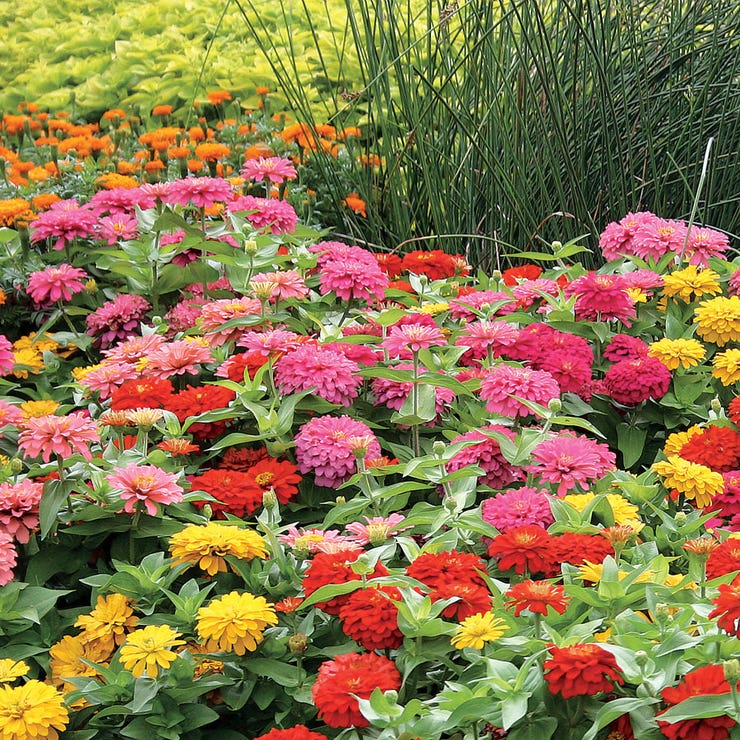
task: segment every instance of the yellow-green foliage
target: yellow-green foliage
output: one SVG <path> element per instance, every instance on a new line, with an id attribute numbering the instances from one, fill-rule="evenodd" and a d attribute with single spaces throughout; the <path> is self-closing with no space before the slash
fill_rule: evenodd
<path id="1" fill-rule="evenodd" d="M 154 105 L 168 103 L 184 109 L 194 100 L 203 100 L 208 90 L 227 89 L 246 106 L 256 106 L 255 85 L 275 86 L 270 64 L 262 55 L 235 0 L 215 0 L 206 3 L 187 0 L 70 0 L 51 3 L 46 0 L 4 0 L 0 5 L 0 23 L 4 30 L 0 53 L 0 110 L 11 111 L 24 99 L 53 110 L 66 109 L 79 116 L 98 114 L 107 108 L 138 106 L 145 113 Z M 347 40 L 345 0 L 313 0 L 297 1 L 253 0 L 241 8 L 250 13 L 259 8 L 260 20 L 275 36 L 271 39 L 307 86 L 310 97 L 318 102 L 341 92 L 343 80 L 356 81 L 360 77 L 356 58 Z M 284 103 L 279 93 L 271 98 L 278 108 Z M 294 12 L 293 21 L 286 25 L 286 9 Z M 316 37 L 320 42 L 322 59 L 317 55 Z M 334 79 L 326 79 L 326 70 Z"/>

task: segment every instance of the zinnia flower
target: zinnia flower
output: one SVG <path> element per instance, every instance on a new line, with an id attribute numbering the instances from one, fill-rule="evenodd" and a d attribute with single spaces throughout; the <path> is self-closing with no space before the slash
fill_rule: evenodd
<path id="1" fill-rule="evenodd" d="M 198 208 L 208 208 L 219 202 L 223 203 L 232 199 L 233 189 L 229 182 L 221 178 L 202 177 L 196 178 L 191 177 L 170 182 L 165 198 L 166 202 L 186 206 L 191 204 Z"/>
<path id="2" fill-rule="evenodd" d="M 600 479 L 609 471 L 614 469 L 616 458 L 607 445 L 599 443 L 585 436 L 566 431 L 542 442 L 532 452 L 533 464 L 526 467 L 527 472 L 538 477 L 540 481 L 544 481 L 557 484 L 557 494 L 561 495 L 580 486 L 585 488 L 593 481 Z"/>
<path id="3" fill-rule="evenodd" d="M 17 552 L 15 546 L 13 537 L 5 531 L 0 531 L 0 586 L 6 585 L 12 581 L 14 577 L 13 570 L 17 563 Z"/>
<path id="4" fill-rule="evenodd" d="M 271 730 L 267 733 L 256 738 L 253 740 L 328 740 L 326 736 L 320 733 L 311 731 L 303 725 L 297 725 L 286 729 L 275 729 Z"/>
<path id="5" fill-rule="evenodd" d="M 595 643 L 582 643 L 568 647 L 560 648 L 553 645 L 549 649 L 552 657 L 544 662 L 545 677 L 550 693 L 559 694 L 566 699 L 578 696 L 593 696 L 601 692 L 611 693 L 616 685 L 623 685 L 624 681 L 619 672 L 619 665 L 612 654 Z"/>
<path id="6" fill-rule="evenodd" d="M 353 534 L 353 540 L 361 545 L 365 545 L 369 544 L 376 545 L 381 544 L 394 535 L 409 527 L 399 527 L 405 520 L 404 516 L 397 513 L 393 513 L 386 517 L 371 517 L 363 516 L 367 523 L 355 522 L 346 525 L 345 529 Z"/>
<path id="7" fill-rule="evenodd" d="M 392 602 L 401 600 L 401 594 L 397 588 L 389 587 L 371 587 L 356 590 L 348 595 L 346 600 L 339 610 L 339 617 L 343 632 L 368 651 L 399 648 L 403 642 L 403 634 L 398 626 L 398 609 Z"/>
<path id="8" fill-rule="evenodd" d="M 706 565 L 707 578 L 710 580 L 736 571 L 740 571 L 740 539 L 731 536 L 710 552 Z"/>
<path id="9" fill-rule="evenodd" d="M 0 684 L 14 682 L 16 679 L 27 675 L 30 669 L 28 665 L 23 661 L 10 658 L 2 658 L 0 661 Z"/>
<path id="10" fill-rule="evenodd" d="M 515 396 L 530 402 L 546 406 L 552 400 L 560 397 L 560 389 L 557 382 L 549 372 L 502 364 L 490 368 L 481 383 L 480 394 L 481 398 L 486 401 L 486 408 L 489 412 L 512 418 L 529 415 L 535 413 Z"/>
<path id="11" fill-rule="evenodd" d="M 732 690 L 725 677 L 724 670 L 721 665 L 708 665 L 696 668 L 690 671 L 682 678 L 677 686 L 664 688 L 661 693 L 662 698 L 669 708 L 679 704 L 688 698 L 729 694 Z M 673 740 L 684 740 L 688 738 L 696 738 L 702 740 L 723 740 L 730 736 L 730 729 L 734 727 L 736 721 L 727 715 L 683 720 L 671 723 L 658 719 L 658 724 L 663 735 Z M 658 713 L 657 718 L 663 713 Z"/>
<path id="12" fill-rule="evenodd" d="M 321 720 L 331 727 L 339 728 L 350 727 L 367 727 L 369 722 L 359 710 L 358 698 L 368 699 L 376 688 L 383 692 L 391 690 L 398 691 L 401 686 L 401 675 L 393 662 L 387 658 L 373 653 L 347 653 L 325 662 L 319 666 L 317 678 L 312 688 L 312 697 Z"/>
<path id="13" fill-rule="evenodd" d="M 63 250 L 66 244 L 79 238 L 84 239 L 90 237 L 94 232 L 97 217 L 93 210 L 87 205 L 80 206 L 77 201 L 71 199 L 55 202 L 50 209 L 39 214 L 35 221 L 30 224 L 31 240 L 34 244 L 45 239 L 56 238 L 52 249 Z"/>
<path id="14" fill-rule="evenodd" d="M 177 482 L 177 476 L 153 465 L 139 465 L 135 463 L 131 463 L 123 468 L 117 468 L 110 474 L 105 477 L 113 489 L 119 492 L 121 498 L 125 503 L 122 511 L 129 513 L 134 513 L 140 501 L 150 516 L 156 516 L 158 509 L 157 504 L 168 504 L 182 502 L 183 490 Z"/>
<path id="15" fill-rule="evenodd" d="M 725 233 L 706 227 L 691 226 L 688 232 L 688 238 L 683 256 L 689 258 L 689 264 L 707 267 L 710 257 L 724 258 L 726 250 L 729 249 L 729 239 Z M 679 252 L 683 252 L 683 244 Z"/>
<path id="16" fill-rule="evenodd" d="M 287 201 L 269 198 L 258 198 L 247 194 L 235 199 L 228 204 L 229 213 L 246 212 L 245 217 L 255 229 L 262 230 L 268 229 L 272 234 L 291 233 L 295 231 L 298 219 L 295 209 Z"/>
<path id="17" fill-rule="evenodd" d="M 546 529 L 554 520 L 550 507 L 550 499 L 548 493 L 545 489 L 538 489 L 531 487 L 523 487 L 518 489 L 510 489 L 483 501 L 482 506 L 482 519 L 502 533 L 521 526 L 536 525 Z"/>
<path id="18" fill-rule="evenodd" d="M 568 283 L 564 291 L 566 296 L 577 296 L 574 308 L 576 321 L 607 321 L 611 319 L 617 319 L 629 327 L 631 319 L 635 317 L 635 309 L 634 302 L 627 290 L 628 286 L 624 278 L 620 275 L 610 275 L 590 272 Z"/>
<path id="19" fill-rule="evenodd" d="M 678 453 L 685 460 L 705 466 L 716 472 L 727 473 L 740 469 L 740 432 L 731 427 L 721 426 L 713 424 L 705 427 L 695 434 L 682 445 Z"/>
<path id="20" fill-rule="evenodd" d="M 358 365 L 341 353 L 324 347 L 310 344 L 304 344 L 280 358 L 275 367 L 275 379 L 281 393 L 292 393 L 314 389 L 318 396 L 330 402 L 348 407 L 357 396 L 363 381 Z"/>
<path id="21" fill-rule="evenodd" d="M 131 671 L 134 677 L 139 678 L 146 672 L 148 678 L 157 678 L 159 668 L 168 669 L 178 655 L 170 649 L 185 644 L 185 640 L 177 639 L 182 635 L 168 625 L 150 625 L 133 632 L 128 635 L 119 652 L 119 659 L 126 669 Z"/>
<path id="22" fill-rule="evenodd" d="M 485 643 L 496 641 L 505 634 L 508 628 L 504 620 L 496 617 L 491 611 L 472 615 L 463 620 L 451 638 L 451 644 L 459 650 L 468 647 L 480 650 L 484 647 Z"/>
<path id="23" fill-rule="evenodd" d="M 677 456 L 670 456 L 667 460 L 654 463 L 651 468 L 664 478 L 664 484 L 666 488 L 676 490 L 690 500 L 694 501 L 697 507 L 703 508 L 711 504 L 714 496 L 722 492 L 724 485 L 724 480 L 721 473 L 715 472 L 703 465 L 694 463 Z"/>
<path id="24" fill-rule="evenodd" d="M 98 595 L 95 606 L 89 614 L 81 614 L 73 625 L 82 630 L 81 639 L 86 643 L 93 643 L 97 645 L 102 653 L 111 654 L 117 645 L 121 645 L 126 638 L 126 634 L 135 628 L 139 621 L 139 617 L 134 616 L 130 600 L 122 594 L 114 593 L 103 596 Z"/>
<path id="25" fill-rule="evenodd" d="M 740 297 L 736 296 L 729 297 L 720 296 L 700 303 L 695 311 L 694 322 L 697 326 L 697 334 L 703 339 L 722 347 L 729 342 L 735 342 L 740 341 Z"/>
<path id="26" fill-rule="evenodd" d="M 49 740 L 57 740 L 59 731 L 64 731 L 69 721 L 68 711 L 64 704 L 64 697 L 52 686 L 34 679 L 16 687 L 5 685 L 0 686 L 0 740 L 34 740 L 39 737 Z"/>
<path id="27" fill-rule="evenodd" d="M 196 565 L 210 576 L 214 576 L 220 572 L 226 572 L 227 568 L 225 557 L 230 556 L 246 562 L 256 558 L 267 559 L 268 552 L 265 540 L 255 531 L 208 521 L 205 525 L 190 524 L 170 538 L 169 550 L 176 563 L 185 563 Z"/>
<path id="28" fill-rule="evenodd" d="M 561 615 L 566 611 L 569 600 L 566 596 L 564 587 L 547 581 L 538 581 L 526 580 L 512 585 L 506 593 L 507 607 L 514 610 L 514 616 L 519 617 L 522 611 L 526 610 L 547 616 L 548 608 L 552 608 L 555 612 Z"/>
<path id="29" fill-rule="evenodd" d="M 486 485 L 493 489 L 500 489 L 521 478 L 521 471 L 513 466 L 504 458 L 497 440 L 485 432 L 495 432 L 503 435 L 513 441 L 515 434 L 509 429 L 499 425 L 489 425 L 456 437 L 452 440 L 451 444 L 470 441 L 476 443 L 468 445 L 453 455 L 447 463 L 448 472 L 453 472 L 469 465 L 480 467 L 484 471 L 484 475 L 479 477 L 478 485 Z"/>
<path id="30" fill-rule="evenodd" d="M 147 375 L 162 380 L 177 375 L 198 374 L 200 364 L 210 363 L 213 359 L 209 347 L 200 340 L 177 340 L 163 344 L 151 351 L 147 359 L 145 370 Z"/>
<path id="31" fill-rule="evenodd" d="M 718 595 L 711 600 L 715 608 L 709 613 L 708 618 L 712 619 L 717 618 L 717 623 L 720 628 L 729 634 L 740 638 L 740 583 L 737 578 L 730 584 L 720 584 L 718 588 Z"/>
<path id="32" fill-rule="evenodd" d="M 257 159 L 250 159 L 246 160 L 240 172 L 244 178 L 256 182 L 263 180 L 269 180 L 269 182 L 279 185 L 286 180 L 297 178 L 297 172 L 290 160 L 278 157 L 260 157 Z"/>
<path id="33" fill-rule="evenodd" d="M 712 376 L 720 379 L 721 383 L 726 386 L 732 385 L 740 380 L 740 349 L 729 349 L 715 355 L 712 360 L 713 369 Z"/>
<path id="34" fill-rule="evenodd" d="M 682 338 L 674 339 L 665 338 L 649 344 L 648 355 L 658 359 L 671 371 L 681 366 L 685 369 L 698 365 L 705 357 L 706 351 L 703 345 L 695 339 L 686 339 Z"/>
<path id="35" fill-rule="evenodd" d="M 676 297 L 687 303 L 691 302 L 694 298 L 699 298 L 705 295 L 716 295 L 722 292 L 718 273 L 710 269 L 699 270 L 695 265 L 690 265 L 680 270 L 676 270 L 664 276 L 663 294 L 668 297 Z"/>
<path id="36" fill-rule="evenodd" d="M 621 220 L 609 223 L 600 236 L 599 243 L 604 259 L 608 261 L 616 260 L 624 256 L 635 255 L 634 238 L 640 225 L 656 218 L 652 212 L 629 212 Z"/>
<path id="37" fill-rule="evenodd" d="M 206 650 L 213 652 L 232 651 L 239 655 L 244 655 L 247 651 L 254 652 L 263 639 L 263 633 L 267 626 L 278 624 L 278 618 L 273 606 L 262 597 L 243 592 L 233 591 L 211 601 L 208 605 L 200 608 L 197 613 L 196 630 Z"/>
<path id="38" fill-rule="evenodd" d="M 39 506 L 43 491 L 43 484 L 28 479 L 24 479 L 15 484 L 5 483 L 0 484 L 0 530 L 9 533 L 19 544 L 27 544 L 30 538 L 30 534 L 39 524 Z"/>
<path id="39" fill-rule="evenodd" d="M 428 349 L 433 346 L 445 346 L 447 341 L 441 330 L 436 326 L 432 326 L 421 324 L 405 324 L 401 325 L 397 324 L 391 327 L 387 337 L 381 342 L 380 346 L 387 351 L 390 356 L 408 357 L 407 353 L 417 353 L 423 349 Z"/>
<path id="40" fill-rule="evenodd" d="M 121 293 L 112 300 L 107 302 L 86 317 L 87 334 L 95 337 L 95 345 L 103 349 L 109 348 L 117 342 L 128 338 L 139 331 L 141 323 L 151 306 L 147 300 L 141 296 Z"/>
<path id="41" fill-rule="evenodd" d="M 494 538 L 488 546 L 488 555 L 497 558 L 499 570 L 504 571 L 512 569 L 519 574 L 527 572 L 531 574 L 541 573 L 547 576 L 555 573 L 555 564 L 551 546 L 552 536 L 543 528 L 536 526 L 524 526 L 509 531 Z"/>
<path id="42" fill-rule="evenodd" d="M 75 268 L 68 264 L 62 264 L 31 273 L 28 280 L 27 293 L 33 300 L 37 307 L 45 307 L 59 301 L 70 301 L 73 295 L 84 290 L 84 281 L 89 277 L 83 269 Z"/>
<path id="43" fill-rule="evenodd" d="M 313 472 L 316 484 L 329 487 L 336 488 L 356 472 L 356 458 L 348 443 L 348 438 L 369 435 L 374 439 L 367 450 L 367 458 L 376 458 L 380 456 L 380 447 L 369 427 L 362 422 L 346 416 L 335 417 L 326 416 L 312 418 L 300 428 L 295 437 L 296 449 L 296 457 L 299 469 L 303 473 Z"/>
<path id="44" fill-rule="evenodd" d="M 659 400 L 666 394 L 670 386 L 672 377 L 669 370 L 660 360 L 653 357 L 648 356 L 629 360 L 623 360 L 616 363 L 606 372 L 604 379 L 604 389 L 609 396 L 619 403 L 628 406 L 634 406 L 649 399 Z"/>
<path id="45" fill-rule="evenodd" d="M 64 416 L 51 415 L 28 419 L 18 438 L 18 445 L 27 457 L 34 458 L 40 456 L 44 462 L 48 462 L 53 454 L 66 459 L 79 452 L 86 460 L 92 460 L 92 454 L 87 443 L 100 441 L 97 424 L 82 411 L 77 411 Z"/>

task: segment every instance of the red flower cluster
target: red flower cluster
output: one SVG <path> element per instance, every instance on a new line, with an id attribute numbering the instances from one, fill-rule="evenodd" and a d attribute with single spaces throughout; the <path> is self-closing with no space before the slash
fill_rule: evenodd
<path id="1" fill-rule="evenodd" d="M 360 555 L 362 550 L 333 553 L 317 553 L 313 559 L 304 576 L 303 583 L 304 594 L 307 598 L 324 585 L 346 583 L 351 581 L 360 580 L 360 576 L 352 570 L 351 565 Z M 348 595 L 341 595 L 315 605 L 319 608 L 331 615 L 339 615 L 341 609 L 348 601 Z M 379 562 L 373 572 L 368 578 L 370 579 L 388 575 L 388 570 Z"/>
<path id="2" fill-rule="evenodd" d="M 679 455 L 685 460 L 706 466 L 716 472 L 731 472 L 740 468 L 740 432 L 730 427 L 711 425 L 691 437 L 681 448 Z"/>
<path id="3" fill-rule="evenodd" d="M 461 621 L 470 616 L 490 610 L 493 598 L 483 578 L 480 573 L 487 571 L 485 562 L 479 557 L 471 553 L 464 553 L 453 550 L 448 552 L 430 553 L 423 553 L 409 565 L 406 572 L 408 576 L 420 581 L 430 588 L 429 595 L 433 601 L 455 597 L 459 599 L 443 609 L 442 615 L 447 618 L 456 618 Z"/>
<path id="4" fill-rule="evenodd" d="M 664 702 L 671 707 L 691 697 L 729 693 L 732 689 L 725 678 L 723 666 L 709 665 L 694 669 L 685 675 L 677 687 L 666 687 L 661 693 Z M 692 719 L 670 723 L 658 720 L 659 727 L 664 736 L 676 740 L 694 737 L 700 740 L 723 740 L 729 737 L 729 731 L 735 724 L 735 720 L 726 716 Z"/>
<path id="5" fill-rule="evenodd" d="M 312 697 L 320 718 L 330 727 L 340 728 L 369 726 L 369 722 L 360 712 L 357 697 L 367 700 L 377 687 L 382 691 L 397 690 L 401 688 L 401 676 L 393 661 L 374 653 L 359 654 L 355 653 L 348 653 L 322 663 L 318 670 L 318 676 L 312 688 Z"/>
<path id="6" fill-rule="evenodd" d="M 621 686 L 624 682 L 619 672 L 619 667 L 613 655 L 595 643 L 582 643 L 568 647 L 560 648 L 553 645 L 548 648 L 552 657 L 544 662 L 545 679 L 552 694 L 559 694 L 567 699 L 578 696 L 592 696 L 602 692 L 611 692 L 616 684 Z"/>
<path id="7" fill-rule="evenodd" d="M 371 588 L 359 589 L 349 594 L 344 604 L 339 611 L 342 629 L 346 635 L 353 639 L 368 651 L 384 649 L 396 649 L 402 645 L 403 635 L 398 626 L 398 611 L 391 601 L 399 601 L 401 597 L 400 590 L 392 587 Z"/>
<path id="8" fill-rule="evenodd" d="M 498 559 L 498 566 L 501 571 L 513 570 L 520 575 L 526 572 L 530 574 L 540 573 L 550 577 L 555 574 L 559 568 L 553 556 L 552 545 L 552 536 L 544 529 L 535 525 L 529 525 L 512 529 L 492 539 L 488 547 L 488 554 Z"/>
<path id="9" fill-rule="evenodd" d="M 516 267 L 509 268 L 503 271 L 502 278 L 505 285 L 511 287 L 517 284 L 518 280 L 536 280 L 543 272 L 542 268 L 534 264 L 529 263 Z"/>
<path id="10" fill-rule="evenodd" d="M 219 386 L 210 385 L 196 387 L 190 386 L 174 395 L 169 399 L 166 408 L 177 416 L 181 424 L 187 419 L 213 410 L 226 408 L 236 396 L 235 391 Z M 212 439 L 225 431 L 226 421 L 215 421 L 213 422 L 196 422 L 191 425 L 188 430 L 196 440 L 202 441 Z"/>
<path id="11" fill-rule="evenodd" d="M 293 727 L 285 729 L 274 729 L 265 734 L 261 735 L 253 740 L 327 740 L 326 736 L 320 733 L 311 731 L 303 725 L 297 725 Z"/>
<path id="12" fill-rule="evenodd" d="M 507 608 L 513 608 L 515 617 L 519 616 L 524 609 L 547 616 L 548 606 L 561 615 L 567 610 L 568 602 L 564 587 L 547 581 L 538 581 L 526 580 L 511 586 L 506 594 Z"/>
<path id="13" fill-rule="evenodd" d="M 736 577 L 731 584 L 721 584 L 718 588 L 719 594 L 711 601 L 715 606 L 714 610 L 708 615 L 710 619 L 717 617 L 717 622 L 719 627 L 729 634 L 740 638 L 740 580 Z"/>
<path id="14" fill-rule="evenodd" d="M 707 578 L 710 580 L 725 575 L 734 571 L 740 571 L 740 539 L 731 537 L 722 543 L 710 553 L 706 566 Z"/>
<path id="15" fill-rule="evenodd" d="M 419 275 L 425 275 L 431 280 L 438 280 L 459 275 L 467 275 L 470 268 L 465 264 L 465 260 L 459 256 L 447 254 L 441 250 L 436 249 L 431 251 L 415 250 L 404 255 L 401 265 L 402 271 Z"/>
<path id="16" fill-rule="evenodd" d="M 552 537 L 551 544 L 553 562 L 558 563 L 566 562 L 578 566 L 587 561 L 591 563 L 602 563 L 607 556 L 614 554 L 614 549 L 610 542 L 603 536 L 571 532 L 566 532 Z"/>

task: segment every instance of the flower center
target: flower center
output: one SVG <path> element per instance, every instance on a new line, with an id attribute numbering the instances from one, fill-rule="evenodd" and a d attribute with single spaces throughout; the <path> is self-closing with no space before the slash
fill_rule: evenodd
<path id="1" fill-rule="evenodd" d="M 265 471 L 256 475 L 255 480 L 260 487 L 265 487 L 269 485 L 273 480 L 275 476 L 273 472 L 269 471 Z"/>

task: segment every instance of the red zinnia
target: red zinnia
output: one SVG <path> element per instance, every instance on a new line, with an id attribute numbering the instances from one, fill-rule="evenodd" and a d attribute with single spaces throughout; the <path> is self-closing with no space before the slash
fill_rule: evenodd
<path id="1" fill-rule="evenodd" d="M 566 611 L 568 603 L 563 586 L 544 581 L 537 581 L 527 580 L 511 586 L 506 594 L 507 608 L 513 608 L 515 617 L 519 616 L 524 609 L 547 616 L 548 607 L 552 607 L 554 611 L 561 615 Z"/>
<path id="2" fill-rule="evenodd" d="M 520 266 L 509 268 L 503 271 L 502 276 L 503 281 L 506 286 L 515 286 L 520 279 L 525 280 L 535 280 L 540 277 L 543 271 L 541 267 L 533 264 L 525 264 Z"/>
<path id="3" fill-rule="evenodd" d="M 485 587 L 485 582 L 480 573 L 487 571 L 486 565 L 483 559 L 472 553 L 465 553 L 453 550 L 434 553 L 429 552 L 419 555 L 408 567 L 406 572 L 408 576 L 421 582 L 433 589 L 454 583 L 462 582 Z"/>
<path id="4" fill-rule="evenodd" d="M 597 564 L 602 563 L 607 556 L 614 554 L 613 546 L 604 536 L 570 532 L 566 532 L 562 534 L 553 536 L 551 540 L 551 546 L 552 558 L 554 562 L 566 562 L 576 566 L 581 565 L 586 561 Z"/>
<path id="5" fill-rule="evenodd" d="M 403 257 L 401 270 L 418 275 L 425 275 L 431 280 L 437 280 L 455 276 L 459 266 L 459 259 L 440 250 L 414 250 Z"/>
<path id="6" fill-rule="evenodd" d="M 718 626 L 730 635 L 734 635 L 740 638 L 740 582 L 737 576 L 731 584 L 721 584 L 718 588 L 719 594 L 711 601 L 715 606 L 714 610 L 708 615 L 710 619 L 718 617 L 717 622 Z"/>
<path id="7" fill-rule="evenodd" d="M 679 454 L 683 459 L 705 466 L 716 472 L 730 472 L 740 469 L 740 434 L 734 428 L 712 425 L 704 429 L 699 433 L 692 436 L 690 440 L 681 447 Z"/>
<path id="8" fill-rule="evenodd" d="M 174 391 L 172 383 L 166 379 L 160 380 L 153 378 L 142 378 L 138 379 L 125 381 L 111 393 L 111 410 L 125 410 L 141 408 L 164 408 L 168 403 Z"/>
<path id="9" fill-rule="evenodd" d="M 298 492 L 297 484 L 301 482 L 301 476 L 297 471 L 297 467 L 290 462 L 273 458 L 266 458 L 257 463 L 247 471 L 246 489 L 249 494 L 253 495 L 261 501 L 263 495 L 266 491 L 273 490 L 280 504 L 286 504 L 296 496 Z"/>
<path id="10" fill-rule="evenodd" d="M 461 622 L 471 616 L 491 611 L 493 601 L 493 597 L 488 588 L 474 583 L 451 581 L 446 583 L 441 583 L 434 589 L 430 591 L 429 596 L 433 602 L 444 599 L 456 598 L 442 612 L 442 616 L 448 619 L 456 619 Z"/>
<path id="11" fill-rule="evenodd" d="M 366 727 L 370 722 L 361 714 L 357 698 L 368 699 L 376 687 L 382 691 L 397 690 L 401 688 L 401 676 L 393 661 L 373 653 L 360 654 L 348 653 L 322 663 L 318 670 L 318 676 L 312 688 L 312 697 L 320 718 L 330 727 Z"/>
<path id="12" fill-rule="evenodd" d="M 732 689 L 726 680 L 723 667 L 718 665 L 708 665 L 697 668 L 686 674 L 677 686 L 664 688 L 660 695 L 669 707 L 678 704 L 688 698 L 729 693 Z M 735 725 L 735 720 L 726 716 L 720 716 L 700 719 L 689 719 L 671 723 L 657 720 L 663 735 L 674 740 L 681 740 L 694 736 L 699 740 L 723 740 L 729 737 L 729 729 Z"/>
<path id="13" fill-rule="evenodd" d="M 706 566 L 706 573 L 709 580 L 740 570 L 740 539 L 732 537 L 730 537 L 710 553 Z"/>
<path id="14" fill-rule="evenodd" d="M 189 386 L 171 397 L 165 407 L 176 415 L 180 423 L 184 423 L 189 417 L 194 417 L 211 410 L 226 408 L 236 396 L 234 391 L 220 386 L 211 385 L 195 387 Z M 211 439 L 222 433 L 226 427 L 226 421 L 216 421 L 211 423 L 195 422 L 189 426 L 188 431 L 199 441 Z"/>
<path id="15" fill-rule="evenodd" d="M 331 584 L 340 584 L 361 579 L 360 575 L 352 571 L 351 564 L 360 556 L 361 550 L 332 553 L 321 553 L 316 554 L 304 576 L 303 585 L 304 593 L 307 598 L 323 586 Z M 348 602 L 348 595 L 339 595 L 326 602 L 317 603 L 316 606 L 329 614 L 338 615 L 341 608 Z M 374 571 L 368 578 L 370 579 L 388 575 L 388 570 L 379 562 Z"/>
<path id="16" fill-rule="evenodd" d="M 578 696 L 592 696 L 601 692 L 611 692 L 616 684 L 621 686 L 624 682 L 619 673 L 619 667 L 613 655 L 595 643 L 582 643 L 568 647 L 560 648 L 553 645 L 549 648 L 552 658 L 544 662 L 545 676 L 550 693 L 559 694 L 567 699 Z"/>
<path id="17" fill-rule="evenodd" d="M 403 635 L 398 626 L 397 609 L 391 601 L 399 601 L 401 597 L 399 590 L 393 587 L 363 588 L 349 594 L 345 603 L 339 610 L 339 616 L 343 632 L 368 651 L 399 648 L 403 641 Z"/>
<path id="18" fill-rule="evenodd" d="M 498 568 L 503 571 L 513 569 L 517 574 L 530 573 L 542 573 L 547 576 L 554 575 L 556 562 L 552 550 L 552 536 L 543 528 L 536 526 L 526 526 L 510 530 L 504 534 L 500 534 L 491 541 L 488 548 L 488 555 L 498 558 Z"/>
<path id="19" fill-rule="evenodd" d="M 225 518 L 222 513 L 229 513 L 239 517 L 250 515 L 262 505 L 262 493 L 256 490 L 253 482 L 247 473 L 228 469 L 214 468 L 196 476 L 189 476 L 192 490 L 201 490 L 211 495 L 217 501 L 199 501 L 193 502 L 201 509 L 206 503 L 211 507 L 218 518 Z"/>

